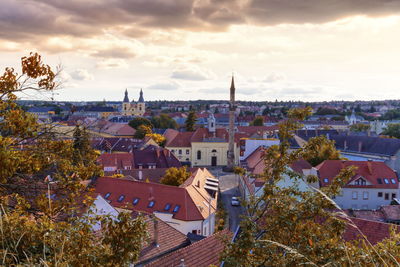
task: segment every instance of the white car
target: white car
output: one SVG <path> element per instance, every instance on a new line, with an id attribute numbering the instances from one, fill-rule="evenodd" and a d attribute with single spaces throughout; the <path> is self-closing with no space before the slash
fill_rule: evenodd
<path id="1" fill-rule="evenodd" d="M 234 206 L 239 206 L 240 204 L 238 197 L 232 197 L 231 200 L 231 205 Z"/>

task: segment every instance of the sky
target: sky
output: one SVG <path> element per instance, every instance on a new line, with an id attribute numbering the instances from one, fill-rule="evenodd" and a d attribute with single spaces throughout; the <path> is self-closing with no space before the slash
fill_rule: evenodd
<path id="1" fill-rule="evenodd" d="M 40 53 L 46 63 L 55 68 L 61 66 L 60 80 L 63 87 L 54 94 L 55 100 L 86 101 L 114 100 L 121 101 L 127 88 L 131 100 L 137 100 L 142 87 L 145 100 L 174 100 L 229 99 L 230 76 L 234 73 L 238 100 L 259 101 L 292 100 L 312 101 L 331 100 L 379 100 L 400 98 L 400 0 L 67 0 L 1 0 L 0 17 L 0 68 L 13 67 L 20 70 L 20 58 L 32 51 Z M 49 96 L 23 96 L 23 98 L 45 99 Z"/>

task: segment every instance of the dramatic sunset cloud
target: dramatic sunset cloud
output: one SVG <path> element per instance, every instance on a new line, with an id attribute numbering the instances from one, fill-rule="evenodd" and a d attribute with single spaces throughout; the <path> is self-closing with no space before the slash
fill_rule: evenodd
<path id="1" fill-rule="evenodd" d="M 400 33 L 400 1 L 393 0 L 182 0 L 2 0 L 0 11 L 0 67 L 17 66 L 21 57 L 32 51 L 39 51 L 52 66 L 62 64 L 64 75 L 69 78 L 57 95 L 58 100 L 121 100 L 126 87 L 133 97 L 137 98 L 140 88 L 144 88 L 144 95 L 147 100 L 166 99 L 228 99 L 229 76 L 234 72 L 237 78 L 238 98 L 245 100 L 286 100 L 375 99 L 400 98 L 400 77 L 398 73 Z"/>

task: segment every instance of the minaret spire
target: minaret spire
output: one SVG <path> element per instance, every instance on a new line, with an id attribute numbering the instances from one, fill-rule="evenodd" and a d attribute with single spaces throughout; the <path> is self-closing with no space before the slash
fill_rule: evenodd
<path id="1" fill-rule="evenodd" d="M 236 106 L 235 103 L 235 90 L 234 79 L 234 75 L 232 74 L 231 84 L 230 91 L 229 115 L 229 142 L 227 164 L 227 169 L 228 171 L 232 171 L 235 164 L 234 142 L 234 135 L 235 115 Z"/>

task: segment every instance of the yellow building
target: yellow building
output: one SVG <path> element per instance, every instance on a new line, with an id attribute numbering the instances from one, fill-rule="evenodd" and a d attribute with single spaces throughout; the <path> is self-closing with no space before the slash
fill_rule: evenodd
<path id="1" fill-rule="evenodd" d="M 170 129 L 167 130 L 164 135 L 167 141 L 166 144 L 166 148 L 170 150 L 182 163 L 189 165 L 189 163 L 192 167 L 199 166 L 227 166 L 227 156 L 229 144 L 229 136 L 227 130 L 222 128 L 217 130 L 215 126 L 215 121 L 211 120 L 209 122 L 208 128 L 199 128 L 193 132 L 180 132 Z M 235 142 L 235 164 L 239 164 L 239 151 L 238 142 Z"/>
<path id="2" fill-rule="evenodd" d="M 143 116 L 143 115 L 145 112 L 145 104 L 143 96 L 143 92 L 141 89 L 139 99 L 137 103 L 132 100 L 132 102 L 129 101 L 128 93 L 126 89 L 125 94 L 125 96 L 122 105 L 122 109 L 121 111 L 122 115 L 129 116 Z"/>

